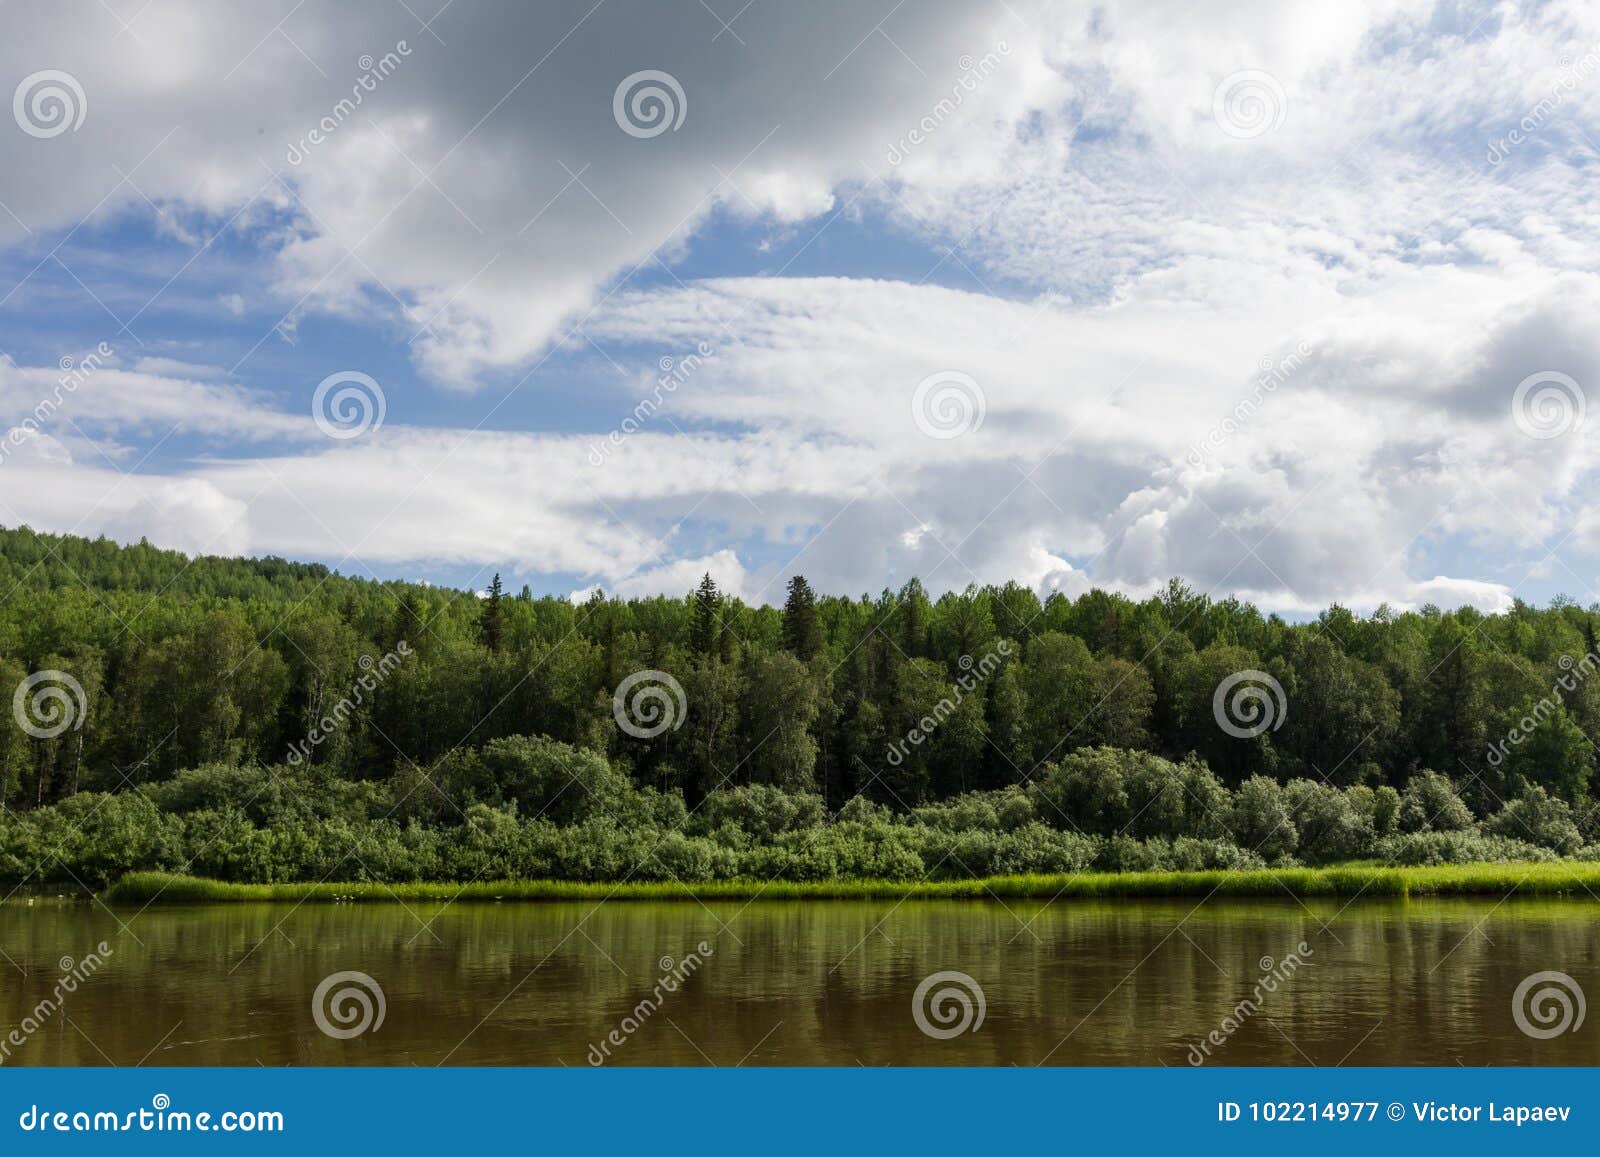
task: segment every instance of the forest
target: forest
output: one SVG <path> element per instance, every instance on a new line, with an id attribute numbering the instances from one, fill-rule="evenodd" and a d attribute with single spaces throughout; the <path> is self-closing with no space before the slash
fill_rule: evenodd
<path id="1" fill-rule="evenodd" d="M 1600 723 L 1596 608 L 1563 598 L 1494 615 L 1432 607 L 1359 616 L 1336 604 L 1308 622 L 1290 622 L 1233 599 L 1214 600 L 1176 579 L 1143 601 L 1096 589 L 1073 599 L 1011 583 L 930 597 L 918 581 L 860 598 L 820 594 L 795 574 L 782 606 L 746 605 L 705 580 L 681 597 L 571 599 L 506 592 L 497 575 L 486 592 L 348 577 L 316 564 L 205 557 L 18 529 L 0 532 L 0 687 L 12 702 L 0 715 L 0 882 L 92 889 L 144 868 L 238 881 L 558 879 L 944 879 L 1033 872 L 1221 868 L 1372 860 L 1406 864 L 1600 858 L 1593 792 L 1600 756 L 1589 737 Z M 1240 676 L 1271 689 L 1236 712 Z"/>

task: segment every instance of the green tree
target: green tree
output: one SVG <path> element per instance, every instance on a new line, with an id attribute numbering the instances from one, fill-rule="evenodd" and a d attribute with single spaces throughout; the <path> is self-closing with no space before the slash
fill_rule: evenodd
<path id="1" fill-rule="evenodd" d="M 693 595 L 690 634 L 690 648 L 697 655 L 705 656 L 720 653 L 721 615 L 722 599 L 715 582 L 707 571 Z"/>
<path id="2" fill-rule="evenodd" d="M 821 629 L 817 611 L 815 594 L 805 578 L 797 574 L 789 581 L 782 622 L 784 647 L 804 662 L 810 662 L 821 646 Z"/>
<path id="3" fill-rule="evenodd" d="M 744 704 L 741 714 L 747 754 L 743 762 L 750 782 L 770 785 L 786 792 L 814 792 L 817 788 L 815 769 L 818 746 L 810 731 L 819 713 L 817 690 L 807 667 L 794 655 L 781 653 L 753 658 L 744 676 Z"/>
<path id="4" fill-rule="evenodd" d="M 498 652 L 501 648 L 503 636 L 502 607 L 502 597 L 503 591 L 500 573 L 496 572 L 489 587 L 480 612 L 479 625 L 480 637 L 485 647 L 491 652 Z"/>
<path id="5" fill-rule="evenodd" d="M 1581 806 L 1587 803 L 1590 760 L 1593 748 L 1587 736 L 1562 706 L 1548 698 L 1536 701 L 1529 697 L 1519 708 L 1503 716 L 1499 734 L 1503 737 L 1488 757 L 1491 766 L 1500 765 L 1506 785 L 1534 784 L 1572 805 Z"/>

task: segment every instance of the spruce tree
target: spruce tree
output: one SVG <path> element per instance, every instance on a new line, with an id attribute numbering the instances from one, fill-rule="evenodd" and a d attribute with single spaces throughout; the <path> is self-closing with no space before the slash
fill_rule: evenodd
<path id="1" fill-rule="evenodd" d="M 495 573 L 480 614 L 480 632 L 483 643 L 492 652 L 499 652 L 502 642 L 502 619 L 501 615 L 502 585 L 500 574 Z"/>
<path id="2" fill-rule="evenodd" d="M 717 652 L 719 640 L 719 616 L 721 596 L 715 583 L 707 571 L 695 592 L 690 633 L 690 647 L 696 654 L 709 656 Z"/>
<path id="3" fill-rule="evenodd" d="M 788 584 L 788 594 L 783 613 L 783 646 L 803 661 L 808 662 L 816 653 L 820 645 L 820 630 L 814 592 L 802 575 L 795 575 Z"/>

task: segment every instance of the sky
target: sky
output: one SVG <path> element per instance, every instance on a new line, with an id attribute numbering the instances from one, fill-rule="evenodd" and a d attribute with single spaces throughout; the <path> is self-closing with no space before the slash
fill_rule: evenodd
<path id="1" fill-rule="evenodd" d="M 206 553 L 320 560 L 348 574 L 483 588 L 492 573 L 542 594 L 684 595 L 704 571 L 745 601 L 775 603 L 798 572 L 823 592 L 858 596 L 919 577 L 932 594 L 1015 579 L 1045 594 L 1103 587 L 1142 597 L 1179 575 L 1199 590 L 1300 618 L 1336 601 L 1358 610 L 1600 599 L 1600 520 L 1586 392 L 1600 384 L 1600 8 L 1592 3 L 1059 3 L 887 0 L 629 2 L 6 0 L 0 7 L 0 212 L 0 522 Z"/>

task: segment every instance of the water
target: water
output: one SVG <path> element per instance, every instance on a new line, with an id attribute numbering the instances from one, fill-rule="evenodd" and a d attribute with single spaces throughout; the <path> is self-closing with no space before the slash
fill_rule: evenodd
<path id="1" fill-rule="evenodd" d="M 1558 969 L 1599 995 L 1596 906 L 1589 901 L 1229 902 L 770 902 L 740 903 L 237 905 L 111 912 L 94 904 L 11 901 L 0 906 L 0 1042 L 11 1065 L 542 1064 L 766 1065 L 1041 1064 L 1185 1064 L 1214 1029 L 1210 1064 L 1600 1064 L 1600 1022 L 1541 1041 L 1522 1032 L 1513 1015 L 1513 992 L 1530 973 Z M 346 1040 L 322 1032 L 313 1013 L 313 994 L 325 977 L 346 970 L 368 974 L 383 992 L 383 1024 Z M 918 983 L 935 972 L 964 972 L 983 992 L 982 1026 L 941 1040 L 923 1033 L 912 1010 Z M 64 963 L 80 972 L 101 941 L 111 952 L 18 1046 L 3 1037 L 52 993 Z M 664 968 L 687 979 L 648 1006 Z M 1255 1009 L 1243 1008 L 1264 972 L 1273 979 Z"/>

